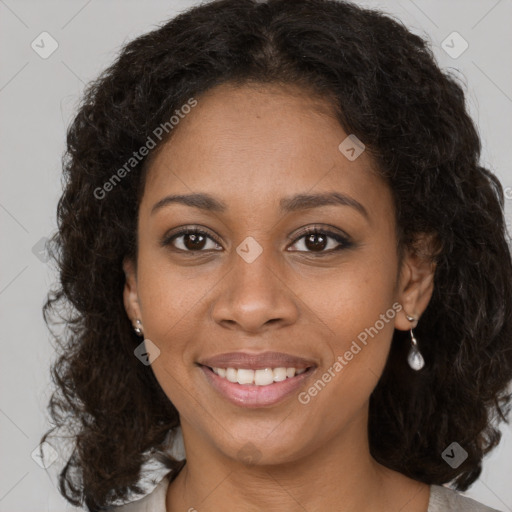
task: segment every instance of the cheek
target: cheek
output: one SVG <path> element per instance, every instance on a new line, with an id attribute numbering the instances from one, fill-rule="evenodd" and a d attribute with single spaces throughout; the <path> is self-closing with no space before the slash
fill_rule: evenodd
<path id="1" fill-rule="evenodd" d="M 312 418 L 322 418 L 318 423 L 318 428 L 327 437 L 336 433 L 341 425 L 351 421 L 367 403 L 371 394 L 375 388 L 385 366 L 393 334 L 396 311 L 393 307 L 392 297 L 384 283 L 372 282 L 368 288 L 362 286 L 360 279 L 353 288 L 348 279 L 343 292 L 338 292 L 331 296 L 324 296 L 326 306 L 323 311 L 325 324 L 329 324 L 329 336 L 324 337 L 324 343 L 329 345 L 321 348 L 328 356 L 323 367 L 319 369 L 316 379 L 299 395 L 299 400 L 303 407 L 303 413 Z"/>
<path id="2" fill-rule="evenodd" d="M 175 269 L 168 268 L 166 262 L 158 261 L 142 251 L 139 255 L 138 282 L 138 294 L 144 326 L 144 336 L 155 344 L 160 352 L 158 356 L 152 363 L 152 368 L 162 388 L 171 401 L 177 406 L 182 402 L 183 386 L 186 386 L 187 372 L 186 364 L 190 365 L 193 335 L 198 328 L 194 318 L 204 305 L 204 298 L 207 291 L 207 283 L 200 279 L 194 280 L 187 280 Z"/>
<path id="3" fill-rule="evenodd" d="M 396 299 L 397 261 L 392 251 L 385 257 L 377 250 L 365 249 L 354 253 L 337 267 L 332 267 L 320 275 L 317 270 L 306 270 L 296 277 L 294 288 L 297 294 L 309 310 L 313 311 L 318 321 L 324 325 L 331 338 L 347 341 L 356 337 L 361 331 L 372 326 L 390 308 Z M 379 324 L 379 330 L 391 331 L 387 322 L 386 327 Z"/>
<path id="4" fill-rule="evenodd" d="M 198 314 L 204 309 L 210 292 L 214 288 L 216 281 L 211 272 L 206 272 L 198 268 L 181 268 L 171 264 L 168 258 L 159 251 L 145 250 L 141 248 L 139 255 L 138 290 L 139 299 L 144 322 L 148 327 L 147 331 L 148 337 L 153 336 L 155 340 L 165 344 L 170 340 L 175 340 L 174 346 L 179 346 L 179 342 L 183 337 L 183 333 L 190 332 L 190 317 Z"/>
<path id="5" fill-rule="evenodd" d="M 144 335 L 158 347 L 160 353 L 150 366 L 163 391 L 179 412 L 180 416 L 187 417 L 194 414 L 193 409 L 189 410 L 191 406 L 193 393 L 190 380 L 191 363 L 194 337 L 198 329 L 196 316 L 204 306 L 205 286 L 201 280 L 185 281 L 178 271 L 155 265 L 146 259 L 147 264 L 141 265 L 138 283 L 142 314 L 145 327 Z"/>
<path id="6" fill-rule="evenodd" d="M 319 281 L 317 276 L 314 287 L 306 286 L 307 279 L 302 278 L 298 294 L 311 311 L 315 312 L 313 318 L 325 334 L 322 338 L 324 345 L 325 353 L 330 354 L 326 366 L 334 376 L 331 381 L 336 382 L 331 392 L 343 394 L 347 388 L 354 389 L 367 396 L 376 384 L 386 362 L 394 330 L 394 323 L 397 312 L 401 307 L 396 301 L 397 260 L 392 247 L 388 247 L 382 240 L 373 251 L 368 246 L 345 264 L 333 269 Z M 329 373 L 324 379 L 331 378 Z"/>

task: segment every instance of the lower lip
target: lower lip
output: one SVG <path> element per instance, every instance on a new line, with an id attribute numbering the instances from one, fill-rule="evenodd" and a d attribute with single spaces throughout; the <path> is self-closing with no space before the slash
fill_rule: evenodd
<path id="1" fill-rule="evenodd" d="M 208 381 L 222 396 L 232 403 L 238 406 L 252 408 L 274 405 L 294 393 L 302 386 L 304 381 L 310 377 L 314 372 L 315 368 L 311 367 L 303 373 L 290 378 L 264 386 L 249 385 L 233 383 L 228 380 L 217 375 L 207 366 L 200 365 L 200 369 L 202 370 Z"/>

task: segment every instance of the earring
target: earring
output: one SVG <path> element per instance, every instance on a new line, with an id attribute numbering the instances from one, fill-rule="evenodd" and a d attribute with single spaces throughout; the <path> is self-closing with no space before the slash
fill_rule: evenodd
<path id="1" fill-rule="evenodd" d="M 138 319 L 137 318 L 135 322 L 137 326 L 135 327 L 134 328 L 135 333 L 139 336 L 143 336 L 142 325 L 141 321 Z"/>
<path id="2" fill-rule="evenodd" d="M 409 365 L 413 370 L 418 371 L 424 367 L 425 363 L 424 359 L 418 347 L 418 342 L 414 336 L 412 328 L 410 329 L 411 341 L 412 345 L 411 346 L 407 359 Z M 409 322 L 414 322 L 415 318 L 406 314 L 406 317 Z"/>

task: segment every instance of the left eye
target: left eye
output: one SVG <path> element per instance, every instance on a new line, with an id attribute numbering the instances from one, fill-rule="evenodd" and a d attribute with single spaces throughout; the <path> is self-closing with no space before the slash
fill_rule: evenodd
<path id="1" fill-rule="evenodd" d="M 300 244 L 307 249 L 305 250 L 299 250 L 299 252 L 324 253 L 328 253 L 346 248 L 347 248 L 351 245 L 348 239 L 338 234 L 328 231 L 316 229 L 305 231 L 293 244 Z"/>

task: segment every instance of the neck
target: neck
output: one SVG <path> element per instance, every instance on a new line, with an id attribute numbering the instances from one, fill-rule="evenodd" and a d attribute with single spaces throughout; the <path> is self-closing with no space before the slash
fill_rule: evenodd
<path id="1" fill-rule="evenodd" d="M 166 500 L 167 512 L 182 510 L 207 510 L 211 511 L 236 510 L 279 510 L 283 512 L 295 512 L 299 510 L 336 510 L 342 512 L 390 511 L 415 512 L 426 512 L 428 503 L 429 487 L 382 466 L 371 457 L 366 433 L 367 417 L 362 417 L 351 423 L 341 434 L 314 447 L 286 462 L 260 464 L 257 460 L 251 466 L 225 455 L 182 421 L 182 428 L 187 458 L 187 463 L 169 487 Z"/>

